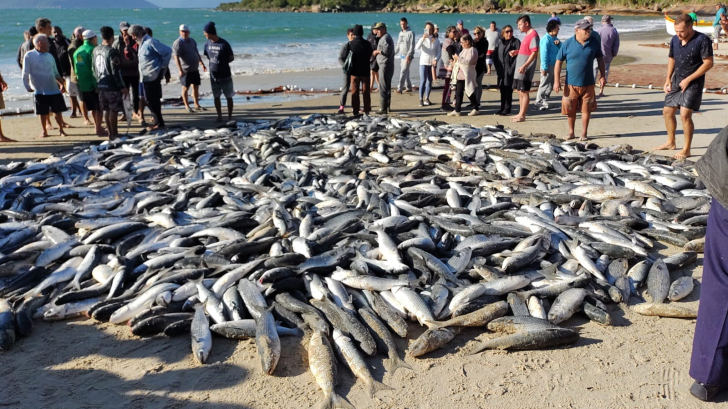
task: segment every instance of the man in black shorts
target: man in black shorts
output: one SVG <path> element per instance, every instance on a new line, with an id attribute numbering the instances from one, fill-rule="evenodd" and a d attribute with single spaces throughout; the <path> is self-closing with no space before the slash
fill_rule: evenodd
<path id="1" fill-rule="evenodd" d="M 50 54 L 50 47 L 48 37 L 44 34 L 38 34 L 33 39 L 34 49 L 24 55 L 22 74 L 23 84 L 28 92 L 34 93 L 35 112 L 40 118 L 43 131 L 40 138 L 48 137 L 47 128 L 49 112 L 53 112 L 60 131 L 60 136 L 67 136 L 64 130 L 64 125 L 62 113 L 67 110 L 62 92 L 65 92 L 65 83 L 57 68 L 54 57 Z"/>
<path id="2" fill-rule="evenodd" d="M 692 115 L 693 111 L 699 110 L 701 104 L 706 72 L 713 67 L 713 52 L 710 39 L 705 35 L 693 29 L 693 19 L 687 14 L 682 13 L 674 22 L 676 34 L 672 39 L 670 44 L 667 74 L 664 89 L 666 94 L 663 112 L 668 136 L 668 141 L 654 150 L 676 150 L 675 136 L 677 123 L 675 115 L 679 106 L 685 140 L 685 145 L 682 150 L 672 157 L 676 159 L 684 159 L 691 155 L 690 148 L 694 130 Z"/>
<path id="3" fill-rule="evenodd" d="M 182 88 L 182 99 L 187 111 L 191 113 L 195 111 L 189 106 L 188 97 L 188 90 L 192 87 L 193 98 L 195 110 L 200 111 L 203 109 L 199 104 L 199 86 L 201 83 L 199 68 L 200 64 L 206 73 L 207 69 L 203 62 L 198 50 L 196 41 L 190 37 L 190 31 L 188 26 L 184 24 L 179 27 L 180 37 L 174 42 L 172 47 L 175 61 L 179 71 L 179 77 Z"/>

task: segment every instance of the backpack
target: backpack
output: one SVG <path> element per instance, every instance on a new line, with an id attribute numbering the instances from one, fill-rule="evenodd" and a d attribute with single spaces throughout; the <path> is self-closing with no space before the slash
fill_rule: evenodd
<path id="1" fill-rule="evenodd" d="M 349 49 L 348 55 L 343 64 L 342 67 L 344 74 L 348 74 L 349 76 L 352 65 L 353 56 L 353 52 L 350 48 L 348 44 L 346 45 Z"/>

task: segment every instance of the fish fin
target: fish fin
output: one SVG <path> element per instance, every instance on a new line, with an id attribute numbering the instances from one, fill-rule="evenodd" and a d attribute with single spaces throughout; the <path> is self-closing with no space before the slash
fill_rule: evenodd
<path id="1" fill-rule="evenodd" d="M 426 326 L 431 330 L 436 330 L 446 327 L 448 326 L 444 323 L 433 321 L 426 320 L 422 323 Z"/>
<path id="2" fill-rule="evenodd" d="M 330 401 L 332 409 L 334 408 L 345 409 L 355 409 L 355 407 L 347 401 L 345 399 L 334 392 L 331 397 Z"/>
<path id="3" fill-rule="evenodd" d="M 395 389 L 387 385 L 372 378 L 371 377 L 367 385 L 368 392 L 369 396 L 373 398 L 376 392 L 389 390 L 393 390 Z"/>
<path id="4" fill-rule="evenodd" d="M 194 279 L 190 278 L 188 278 L 188 282 L 192 282 L 197 285 L 202 285 L 204 278 L 204 274 L 202 275 L 200 275 L 200 277 Z"/>
<path id="5" fill-rule="evenodd" d="M 398 356 L 397 357 L 396 352 L 392 357 L 383 361 L 384 366 L 386 371 L 394 374 L 398 368 L 403 368 L 413 370 L 413 368 Z"/>
<path id="6" fill-rule="evenodd" d="M 549 279 L 556 279 L 556 272 L 558 269 L 559 265 L 555 263 L 538 271 L 544 278 Z"/>

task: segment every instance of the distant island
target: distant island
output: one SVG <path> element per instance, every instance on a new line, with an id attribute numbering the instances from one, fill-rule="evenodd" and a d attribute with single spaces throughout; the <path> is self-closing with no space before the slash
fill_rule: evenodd
<path id="1" fill-rule="evenodd" d="M 570 14 L 585 12 L 599 14 L 608 12 L 619 15 L 660 15 L 664 12 L 675 14 L 695 8 L 699 15 L 715 15 L 714 0 L 697 0 L 669 2 L 662 0 L 573 0 L 562 3 L 552 2 L 548 0 L 484 0 L 480 1 L 464 0 L 298 0 L 243 0 L 238 2 L 221 3 L 217 10 L 224 11 L 256 11 L 321 12 L 388 12 L 411 13 L 516 13 L 520 12 Z"/>
<path id="2" fill-rule="evenodd" d="M 11 0 L 0 0 L 0 9 L 21 9 L 38 8 L 69 9 L 110 9 L 127 8 L 131 9 L 152 8 L 157 8 L 159 7 L 146 0 L 126 0 L 122 1 L 102 0 L 27 0 L 23 1 Z"/>

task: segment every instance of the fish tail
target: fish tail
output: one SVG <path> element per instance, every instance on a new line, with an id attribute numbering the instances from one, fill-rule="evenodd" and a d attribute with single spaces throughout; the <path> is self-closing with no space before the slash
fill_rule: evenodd
<path id="1" fill-rule="evenodd" d="M 395 389 L 387 385 L 372 378 L 370 378 L 368 383 L 367 386 L 369 396 L 373 398 L 375 393 L 380 391 L 393 390 Z"/>
<path id="2" fill-rule="evenodd" d="M 394 353 L 390 358 L 383 361 L 383 364 L 387 372 L 395 373 L 397 369 L 402 368 L 406 369 L 413 370 L 413 368 L 398 356 Z"/>
<path id="3" fill-rule="evenodd" d="M 435 330 L 447 327 L 447 325 L 443 323 L 434 321 L 425 320 L 423 323 L 426 326 L 431 330 Z"/>
<path id="4" fill-rule="evenodd" d="M 334 392 L 332 392 L 330 396 L 326 396 L 312 408 L 319 409 L 335 409 L 339 408 L 348 409 L 355 409 L 353 405 L 352 405 L 343 398 Z"/>

